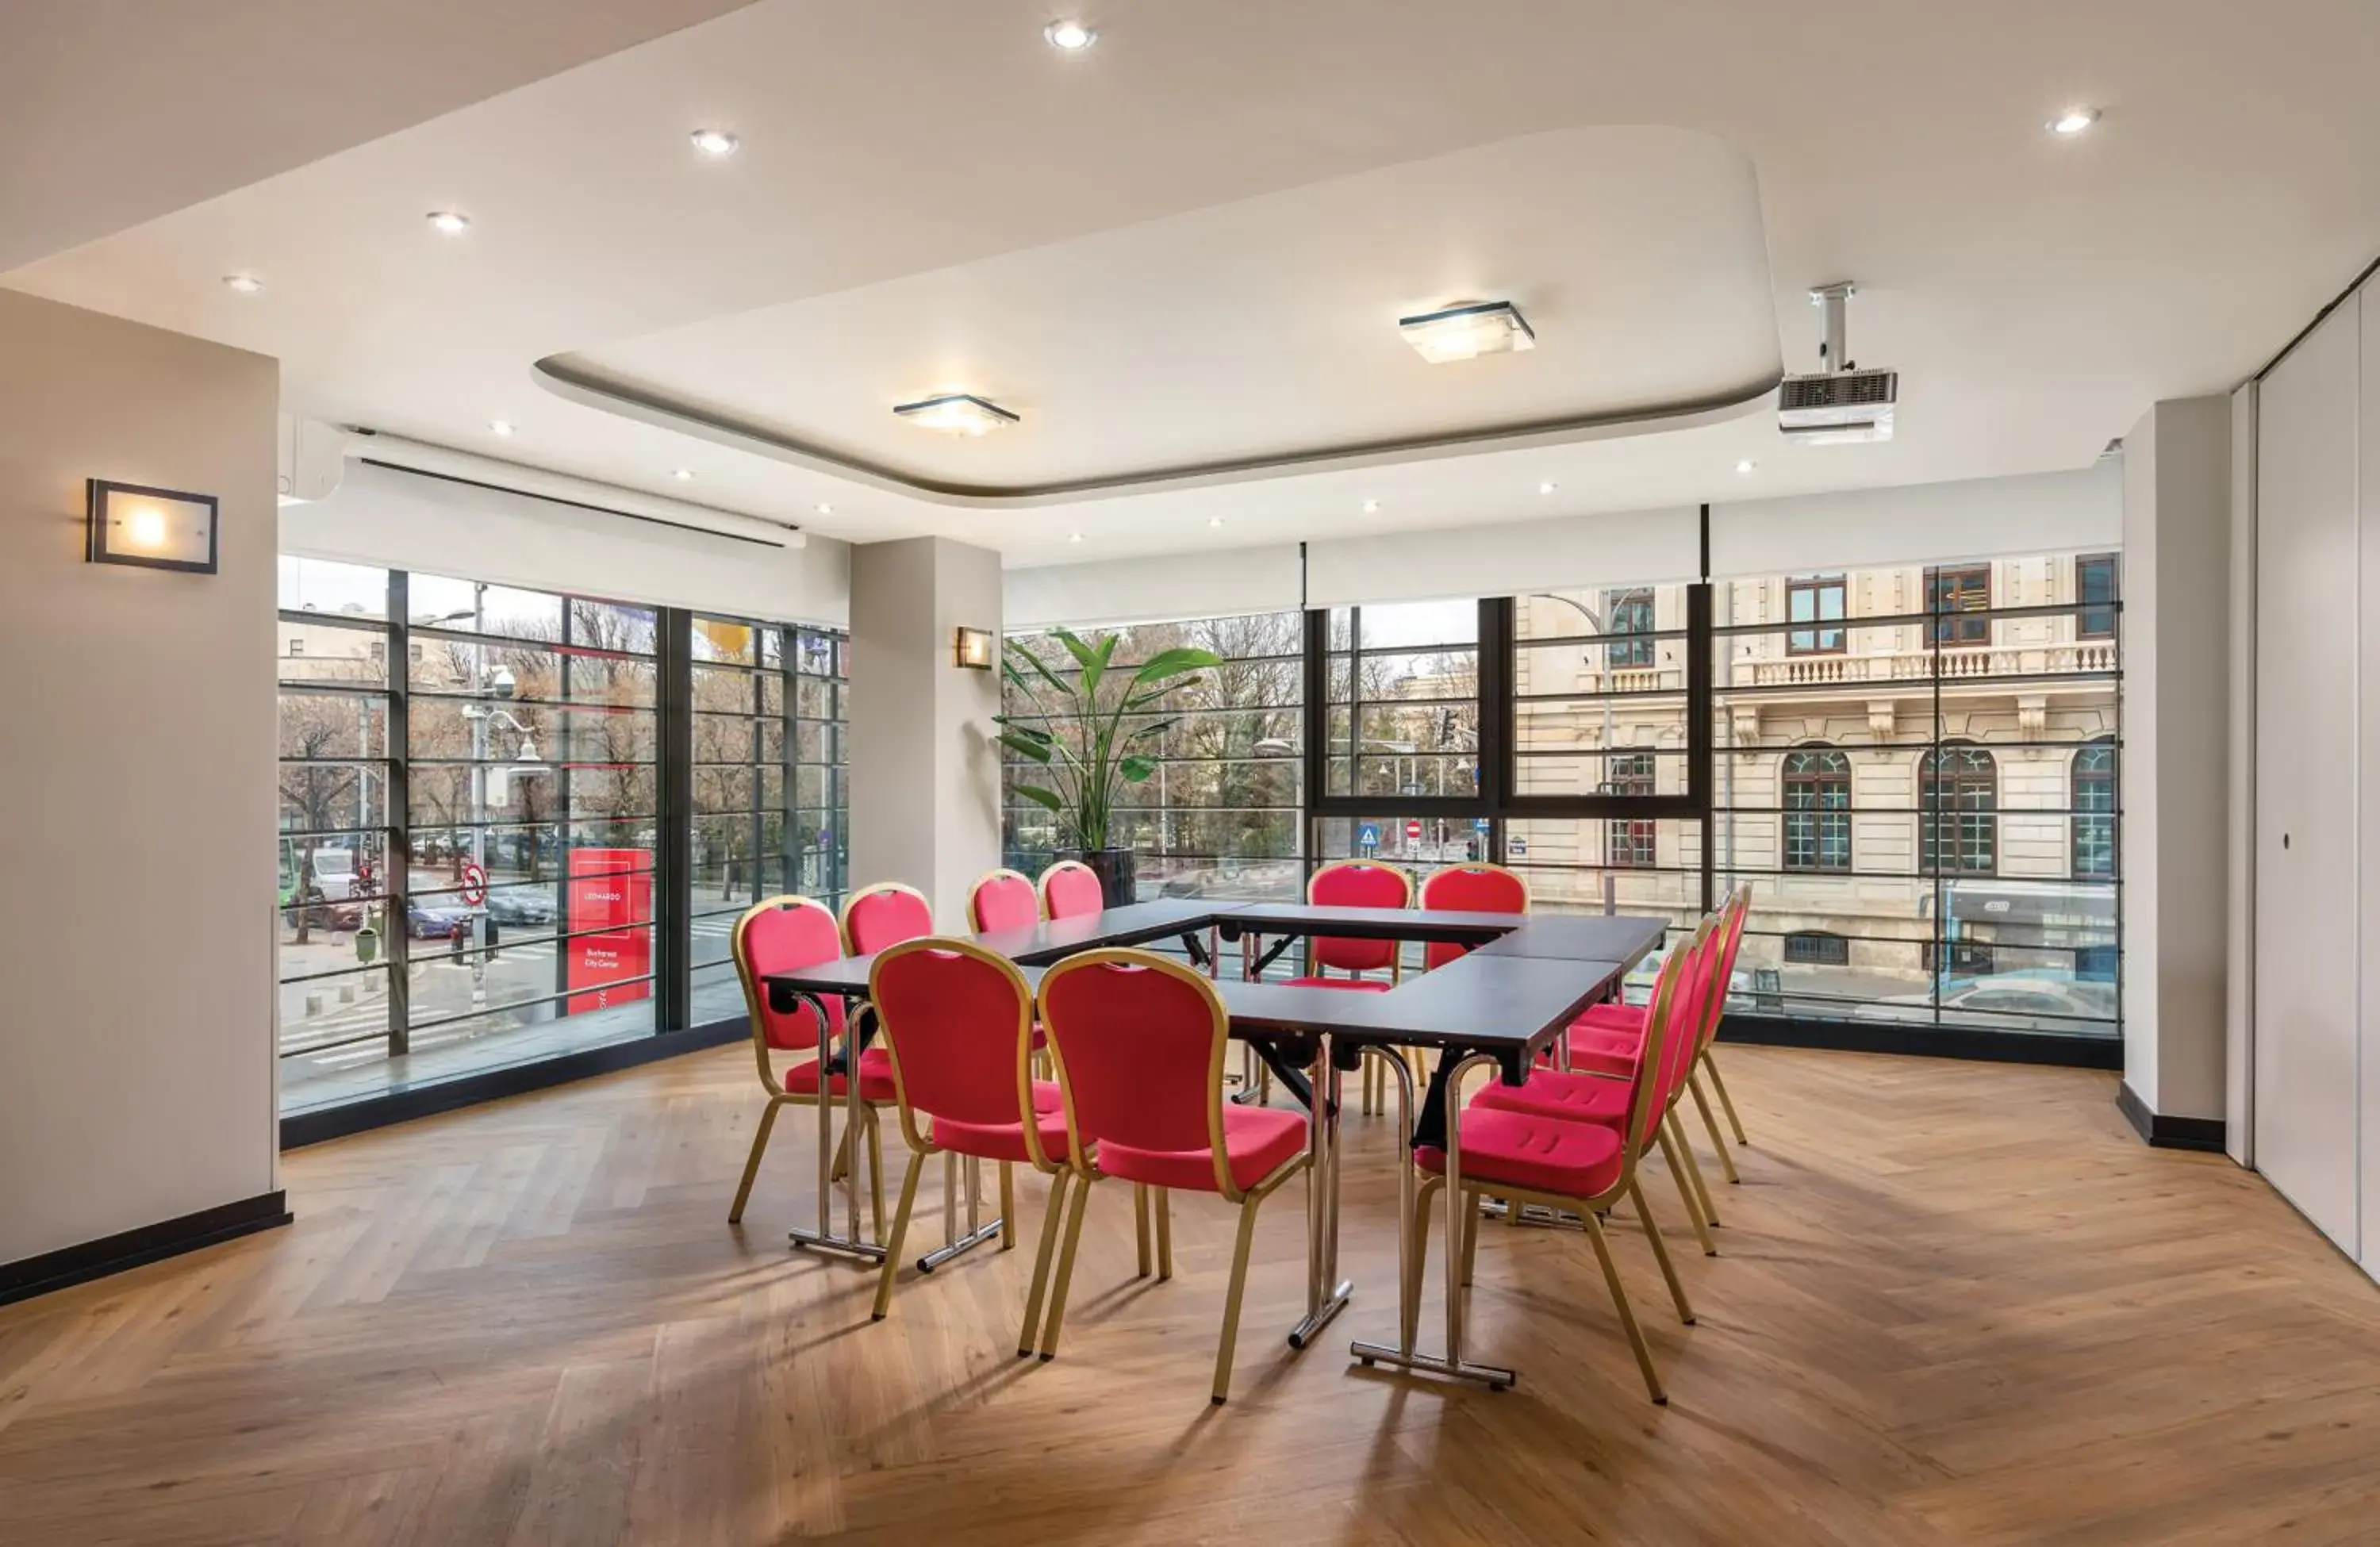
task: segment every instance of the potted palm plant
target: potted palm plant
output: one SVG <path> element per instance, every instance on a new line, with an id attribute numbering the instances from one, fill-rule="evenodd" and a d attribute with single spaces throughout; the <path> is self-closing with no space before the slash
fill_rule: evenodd
<path id="1" fill-rule="evenodd" d="M 1105 904 L 1119 907 L 1136 900 L 1134 850 L 1116 843 L 1115 807 L 1123 786 L 1146 782 L 1158 768 L 1153 753 L 1179 718 L 1163 713 L 1169 696 L 1190 685 L 1192 673 L 1221 664 L 1220 657 L 1206 650 L 1180 647 L 1161 651 L 1129 673 L 1109 670 L 1120 637 L 1110 633 L 1091 642 L 1062 627 L 1048 634 L 1070 655 L 1075 671 L 1064 674 L 1023 642 L 1006 642 L 1002 651 L 1002 676 L 1031 709 L 996 715 L 999 745 L 1049 772 L 1048 784 L 1018 783 L 1015 793 L 1057 815 L 1061 858 L 1081 860 L 1099 876 Z"/>

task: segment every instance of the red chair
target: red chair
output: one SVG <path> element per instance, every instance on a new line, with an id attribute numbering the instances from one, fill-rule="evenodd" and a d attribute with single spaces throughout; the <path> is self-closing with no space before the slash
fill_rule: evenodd
<path id="1" fill-rule="evenodd" d="M 967 905 L 969 929 L 976 933 L 1031 928 L 1041 920 L 1040 897 L 1033 881 L 1014 870 L 996 869 L 980 877 L 970 891 Z"/>
<path id="2" fill-rule="evenodd" d="M 1051 920 L 1100 912 L 1105 907 L 1103 889 L 1098 874 L 1080 861 L 1060 859 L 1042 871 L 1038 883 L 1044 915 Z"/>
<path id="3" fill-rule="evenodd" d="M 1227 1398 L 1255 1220 L 1260 1202 L 1307 1164 L 1306 1121 L 1299 1113 L 1226 1103 L 1220 1096 L 1229 1017 L 1209 980 L 1182 965 L 1146 951 L 1103 949 L 1075 956 L 1048 969 L 1038 996 L 1062 1095 L 1070 1165 L 1077 1180 L 1039 1351 L 1050 1358 L 1059 1335 L 1090 1184 L 1108 1176 L 1156 1190 L 1161 1263 L 1171 1273 L 1166 1200 L 1172 1189 L 1210 1192 L 1240 1206 L 1240 1220 L 1211 1395 L 1218 1405 Z"/>
<path id="4" fill-rule="evenodd" d="M 850 895 L 841 912 L 841 931 L 847 954 L 856 956 L 871 955 L 901 942 L 932 934 L 934 929 L 930 905 L 922 893 L 901 883 L 890 882 L 872 884 Z"/>
<path id="5" fill-rule="evenodd" d="M 785 1015 L 771 1009 L 760 979 L 766 974 L 811 966 L 843 956 L 843 943 L 835 916 L 819 902 L 803 896 L 781 895 L 763 900 L 739 917 L 731 935 L 731 951 L 744 988 L 760 1081 L 770 1096 L 728 1216 L 731 1223 L 740 1222 L 781 1106 L 791 1104 L 817 1105 L 819 1100 L 818 1016 L 807 1004 Z M 880 1049 L 864 1051 L 859 1061 L 860 1091 L 870 1167 L 876 1230 L 882 1228 L 881 1148 L 873 1108 L 894 1102 L 895 1091 L 890 1062 Z M 845 1033 L 844 1003 L 838 995 L 823 1000 L 832 1041 L 840 1045 Z M 829 1102 L 839 1102 L 846 1093 L 845 1076 L 837 1072 L 829 1081 Z M 772 1056 L 782 1052 L 812 1055 L 779 1073 Z M 846 1164 L 852 1136 L 846 1131 L 842 1141 Z"/>
<path id="6" fill-rule="evenodd" d="M 1725 948 L 1735 922 L 1733 899 L 1719 911 L 1701 922 L 1694 944 L 1678 948 L 1686 959 L 1672 1027 L 1674 1034 L 1659 1085 L 1660 1124 L 1656 1135 L 1700 1245 L 1706 1255 L 1718 1255 L 1709 1226 L 1718 1223 L 1716 1210 L 1674 1111 L 1724 999 Z M 1624 1120 L 1632 1092 L 1631 1084 L 1603 1076 L 1538 1066 L 1522 1086 L 1492 1085 L 1480 1091 L 1473 1105 L 1569 1120 L 1617 1125 Z"/>
<path id="7" fill-rule="evenodd" d="M 1292 985 L 1385 993 L 1401 980 L 1401 943 L 1394 941 L 1317 937 L 1307 942 L 1305 974 L 1289 981 Z M 1404 909 L 1412 904 L 1412 878 L 1401 869 L 1367 860 L 1340 860 L 1321 867 L 1308 883 L 1307 902 L 1313 906 Z M 1389 1070 L 1377 1060 L 1365 1060 L 1358 1108 L 1367 1114 L 1384 1109 Z M 1409 1049 L 1389 1050 L 1415 1066 L 1418 1060 Z M 1386 981 L 1366 979 L 1365 972 L 1387 970 Z M 1333 968 L 1350 973 L 1345 979 L 1327 975 Z M 1415 1067 L 1416 1080 L 1424 1074 Z"/>
<path id="8" fill-rule="evenodd" d="M 1442 868 L 1429 875 L 1421 884 L 1418 906 L 1425 910 L 1461 911 L 1519 914 L 1528 912 L 1530 899 L 1526 881 L 1515 871 L 1491 863 L 1474 861 Z M 1475 948 L 1457 943 L 1432 942 L 1425 949 L 1425 969 L 1434 969 Z"/>
<path id="9" fill-rule="evenodd" d="M 1477 1240 L 1479 1206 L 1488 1195 L 1502 1197 L 1514 1211 L 1530 1202 L 1577 1213 L 1589 1238 L 1653 1402 L 1665 1405 L 1667 1398 L 1613 1261 L 1598 1213 L 1625 1198 L 1640 1218 L 1682 1319 L 1690 1324 L 1694 1317 L 1665 1246 L 1650 1217 L 1636 1175 L 1642 1156 L 1660 1126 L 1665 1079 L 1689 1066 L 1678 1008 L 1696 951 L 1674 951 L 1663 966 L 1649 1008 L 1644 1057 L 1623 1089 L 1629 1096 L 1619 1122 L 1582 1122 L 1478 1102 L 1462 1106 L 1459 1089 L 1447 1092 L 1451 1112 L 1447 1148 L 1417 1147 L 1414 1160 L 1425 1174 L 1415 1196 L 1407 1305 L 1417 1301 L 1432 1197 L 1449 1187 L 1461 1196 L 1450 1199 L 1449 1249 L 1462 1253 L 1459 1264 L 1450 1260 L 1449 1358 L 1459 1357 L 1459 1335 Z M 1699 947 L 1710 926 L 1706 920 L 1694 944 Z"/>
<path id="10" fill-rule="evenodd" d="M 1594 1006 L 1574 1022 L 1568 1034 L 1570 1066 L 1580 1071 L 1623 1080 L 1633 1072 L 1639 1054 L 1645 1017 L 1644 1006 L 1613 1003 Z M 1726 992 L 1723 986 L 1719 998 L 1709 1009 L 1701 1032 L 1699 1051 L 1686 1082 L 1728 1182 L 1740 1182 L 1740 1176 L 1701 1084 L 1700 1076 L 1707 1074 L 1739 1146 L 1749 1142 L 1715 1058 L 1715 1043 Z M 1749 883 L 1739 886 L 1722 911 L 1732 910 L 1718 971 L 1721 985 L 1730 985 L 1752 896 Z"/>
<path id="11" fill-rule="evenodd" d="M 1057 1086 L 1031 1078 L 1032 993 L 1014 963 L 968 942 L 928 937 L 896 944 L 879 953 L 869 970 L 869 997 L 879 1015 L 905 1140 L 911 1151 L 880 1273 L 872 1317 L 880 1322 L 888 1313 L 920 1175 L 929 1157 L 937 1153 L 998 1163 L 1002 1222 L 1014 1218 L 1013 1166 L 1022 1162 L 1056 1177 L 1021 1341 L 1030 1343 L 1063 1197 L 1067 1134 Z M 1002 1250 L 1013 1247 L 1013 1230 L 1002 1230 Z"/>

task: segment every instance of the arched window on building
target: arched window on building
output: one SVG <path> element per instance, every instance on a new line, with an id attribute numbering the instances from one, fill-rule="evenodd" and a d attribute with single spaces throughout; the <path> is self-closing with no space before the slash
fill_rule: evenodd
<path id="1" fill-rule="evenodd" d="M 1852 867 L 1851 767 L 1845 754 L 1823 746 L 1789 752 L 1781 762 L 1783 818 L 1783 869 L 1793 871 L 1848 871 Z"/>
<path id="2" fill-rule="evenodd" d="M 1997 766 L 1991 754 L 1978 746 L 1946 743 L 1926 757 L 1921 770 L 1921 874 L 1993 875 L 1997 869 Z"/>
<path id="3" fill-rule="evenodd" d="M 2098 740 L 2078 750 L 2071 759 L 2070 836 L 2071 875 L 2074 879 L 2108 880 L 2117 875 L 2116 837 L 2116 749 L 2111 740 Z"/>

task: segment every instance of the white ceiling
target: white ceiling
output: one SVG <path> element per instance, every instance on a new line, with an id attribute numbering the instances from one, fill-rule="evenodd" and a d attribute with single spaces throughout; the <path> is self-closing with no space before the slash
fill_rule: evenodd
<path id="1" fill-rule="evenodd" d="M 748 3 L 745 0 L 8 0 L 0 8 L 0 272 L 74 247 Z"/>
<path id="2" fill-rule="evenodd" d="M 876 6 L 767 0 L 13 271 L 0 283 L 278 355 L 289 408 L 866 539 L 933 531 L 975 540 L 1027 563 L 2082 466 L 2155 398 L 2225 388 L 2255 368 L 2380 248 L 2380 9 L 2362 0 L 2018 0 L 1959 8 L 1832 0 L 1477 1 L 1458 10 L 1417 0 L 1101 2 L 1098 47 L 1076 58 L 1047 47 L 1039 0 L 920 0 Z M 733 422 L 960 483 L 1058 481 L 1705 397 L 1815 361 L 1808 285 L 1855 277 L 1852 354 L 1903 372 L 1900 438 L 1886 447 L 1783 446 L 1764 411 L 1669 432 L 1455 456 L 1376 457 L 1325 471 L 982 509 L 828 471 L 761 441 L 625 418 L 541 388 L 533 367 L 556 355 Z M 1533 354 L 1427 368 L 1394 340 L 1399 310 L 1478 292 L 1519 299 L 1542 334 Z M 937 386 L 968 386 L 1026 411 L 1021 430 L 958 444 L 891 421 L 890 402 Z M 2106 111 L 2089 135 L 2060 141 L 2042 123 L 2075 102 Z M 685 135 L 714 123 L 744 138 L 729 161 L 696 157 Z M 463 239 L 434 238 L 421 215 L 454 206 L 476 221 Z M 218 279 L 251 270 L 270 287 L 244 300 Z"/>

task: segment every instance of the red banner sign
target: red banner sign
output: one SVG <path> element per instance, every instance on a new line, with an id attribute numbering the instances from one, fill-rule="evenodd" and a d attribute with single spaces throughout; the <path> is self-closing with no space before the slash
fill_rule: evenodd
<path id="1" fill-rule="evenodd" d="M 567 943 L 568 1013 L 575 1014 L 650 997 L 652 858 L 650 850 L 623 848 L 579 848 L 568 854 L 568 928 L 573 937 Z"/>

